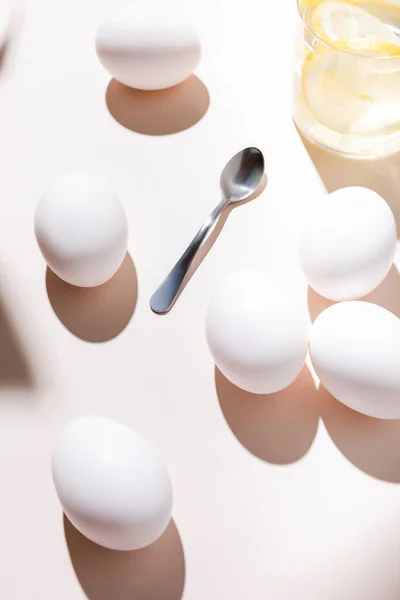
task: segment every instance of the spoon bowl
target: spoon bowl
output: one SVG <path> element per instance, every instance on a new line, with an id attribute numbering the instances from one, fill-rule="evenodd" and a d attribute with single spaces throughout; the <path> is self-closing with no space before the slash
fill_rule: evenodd
<path id="1" fill-rule="evenodd" d="M 221 191 L 224 199 L 230 203 L 235 202 L 241 202 L 246 200 L 254 194 L 260 185 L 265 171 L 265 164 L 264 157 L 261 151 L 253 146 L 245 149 L 233 156 L 223 169 L 220 182 Z"/>

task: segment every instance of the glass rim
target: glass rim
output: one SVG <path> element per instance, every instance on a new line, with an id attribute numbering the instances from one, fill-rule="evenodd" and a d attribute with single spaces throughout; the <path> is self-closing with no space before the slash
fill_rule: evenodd
<path id="1" fill-rule="evenodd" d="M 361 53 L 336 47 L 331 43 L 325 40 L 308 24 L 304 16 L 304 13 L 301 4 L 302 0 L 296 0 L 298 13 L 301 19 L 304 26 L 310 34 L 324 45 L 332 49 L 337 53 L 353 56 L 372 61 L 400 61 L 400 53 L 398 56 L 382 55 L 369 56 Z M 400 45 L 400 37 L 399 39 L 399 47 Z"/>

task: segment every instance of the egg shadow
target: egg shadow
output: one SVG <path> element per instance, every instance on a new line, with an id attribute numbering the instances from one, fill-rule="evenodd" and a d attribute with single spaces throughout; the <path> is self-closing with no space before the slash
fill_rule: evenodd
<path id="1" fill-rule="evenodd" d="M 326 149 L 308 140 L 300 130 L 296 127 L 298 133 L 306 150 L 310 157 L 328 193 L 333 192 L 344 187 L 353 186 L 360 186 L 369 188 L 381 195 L 390 206 L 395 217 L 398 231 L 400 235 L 400 152 L 394 153 L 387 156 L 370 158 L 345 156 Z"/>
<path id="2" fill-rule="evenodd" d="M 311 447 L 317 432 L 319 420 L 318 391 L 308 368 L 305 366 L 295 382 L 281 392 L 267 395 L 255 395 L 240 389 L 227 380 L 216 366 L 215 373 L 215 382 L 217 394 L 223 415 L 232 432 L 238 440 L 250 453 L 266 462 L 282 465 L 293 463 L 304 457 Z"/>
<path id="3" fill-rule="evenodd" d="M 268 182 L 267 176 L 264 173 L 260 184 L 256 191 L 245 201 L 232 204 L 227 207 L 221 214 L 214 227 L 206 238 L 202 245 L 199 249 L 188 270 L 178 294 L 176 301 L 178 301 L 186 287 L 213 247 L 222 231 L 231 212 L 236 208 L 244 204 L 256 199 L 263 193 L 267 186 Z M 160 316 L 164 316 L 161 313 Z"/>
<path id="4" fill-rule="evenodd" d="M 381 284 L 372 292 L 363 298 L 362 300 L 378 305 L 390 311 L 400 319 L 400 275 L 397 267 L 393 264 L 388 274 Z"/>
<path id="5" fill-rule="evenodd" d="M 334 398 L 321 384 L 318 390 L 318 401 L 321 418 L 330 437 L 338 449 L 352 464 L 365 473 L 380 480 L 396 483 L 400 483 L 400 420 L 381 420 L 361 414 L 347 407 Z M 400 317 L 400 276 L 397 268 L 393 265 L 385 280 L 371 293 L 361 300 L 379 305 Z M 312 288 L 308 288 L 308 304 L 311 321 L 314 321 L 321 312 L 336 303 L 318 295 Z"/>
<path id="6" fill-rule="evenodd" d="M 363 472 L 379 480 L 395 483 L 400 483 L 400 420 L 383 420 L 370 417 L 357 412 L 345 406 L 330 395 L 321 384 L 319 391 L 319 401 L 321 417 L 329 436 L 340 451 L 353 465 Z"/>
<path id="7" fill-rule="evenodd" d="M 46 285 L 48 297 L 53 310 L 63 325 L 73 334 L 80 339 L 94 343 L 100 343 L 108 341 L 118 336 L 128 325 L 135 311 L 138 294 L 138 284 L 136 270 L 131 257 L 128 252 L 117 273 L 107 282 L 101 286 L 90 288 L 75 287 L 63 281 L 48 268 L 46 272 Z"/>
<path id="8" fill-rule="evenodd" d="M 322 312 L 328 308 L 336 304 L 337 303 L 321 296 L 312 288 L 308 286 L 307 294 L 308 306 L 309 313 L 312 324 Z"/>
<path id="9" fill-rule="evenodd" d="M 388 274 L 381 284 L 372 292 L 360 300 L 378 305 L 388 310 L 400 318 L 400 275 L 397 267 L 393 265 Z M 323 297 L 318 294 L 310 287 L 308 287 L 308 306 L 311 321 L 314 322 L 320 313 L 336 303 Z"/>
<path id="10" fill-rule="evenodd" d="M 172 520 L 163 535 L 152 545 L 140 550 L 120 552 L 107 549 L 93 543 L 78 532 L 64 515 L 64 528 L 66 541 L 72 565 L 78 580 L 88 600 L 182 600 L 185 583 L 185 559 L 181 539 L 175 524 Z"/>
<path id="11" fill-rule="evenodd" d="M 134 132 L 146 135 L 159 136 L 174 134 L 188 129 L 200 121 L 205 115 L 209 107 L 210 100 L 208 89 L 197 76 L 193 75 L 179 85 L 164 90 L 152 91 L 137 90 L 126 86 L 114 79 L 110 81 L 106 91 L 106 102 L 109 112 L 116 121 L 124 127 Z"/>

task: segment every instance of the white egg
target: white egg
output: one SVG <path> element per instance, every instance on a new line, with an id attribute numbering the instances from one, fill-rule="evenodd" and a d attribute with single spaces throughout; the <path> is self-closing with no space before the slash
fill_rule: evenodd
<path id="1" fill-rule="evenodd" d="M 383 280 L 392 266 L 396 250 L 397 238 L 395 219 L 387 203 L 376 193 L 366 188 L 358 187 L 347 187 L 339 190 L 329 195 L 321 204 L 307 224 L 301 238 L 300 249 L 300 260 L 309 285 L 321 296 L 337 301 L 358 299 L 373 291 Z"/>
<path id="2" fill-rule="evenodd" d="M 252 271 L 240 271 L 229 276 L 216 290 L 209 306 L 206 321 L 206 336 L 212 354 L 216 364 L 225 377 L 238 387 L 255 394 L 267 394 L 282 390 L 296 379 L 303 367 L 307 355 L 309 326 L 306 318 L 278 284 L 267 273 Z"/>
<path id="3" fill-rule="evenodd" d="M 127 86 L 143 90 L 155 90 L 167 88 L 180 83 L 189 77 L 200 62 L 201 54 L 201 45 L 196 33 L 187 25 L 182 17 L 174 11 L 169 3 L 156 3 L 147 1 L 138 3 L 133 2 L 117 7 L 107 21 L 102 24 L 98 30 L 96 40 L 96 50 L 101 63 L 114 78 Z"/>
<path id="4" fill-rule="evenodd" d="M 56 442 L 52 457 L 52 472 L 57 493 L 65 513 L 73 525 L 85 536 L 97 544 L 116 550 L 134 550 L 150 545 L 162 535 L 171 519 L 172 505 L 172 489 L 170 479 L 166 469 L 150 446 L 130 428 L 107 418 L 88 416 L 69 423 L 64 429 Z"/>
<path id="5" fill-rule="evenodd" d="M 333 396 L 344 404 L 357 411 L 373 417 L 385 419 L 400 419 L 400 319 L 385 309 L 371 303 L 359 302 L 346 302 L 332 306 L 319 315 L 312 328 L 310 339 L 310 353 L 313 366 L 322 384 Z"/>
<path id="6" fill-rule="evenodd" d="M 35 232 L 38 244 L 43 255 L 50 268 L 63 280 L 75 286 L 90 287 L 101 285 L 111 278 L 118 270 L 126 256 L 128 237 L 128 225 L 125 211 L 120 201 L 102 180 L 84 173 L 70 173 L 58 177 L 48 186 L 38 203 L 35 214 Z"/>

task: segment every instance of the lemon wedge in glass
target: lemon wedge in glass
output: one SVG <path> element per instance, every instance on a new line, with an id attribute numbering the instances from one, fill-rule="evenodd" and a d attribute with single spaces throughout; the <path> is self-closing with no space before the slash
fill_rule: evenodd
<path id="1" fill-rule="evenodd" d="M 307 107 L 320 123 L 343 135 L 388 135 L 400 129 L 400 39 L 389 26 L 358 6 L 337 0 L 325 0 L 312 12 L 312 26 L 316 34 L 331 46 L 317 44 L 314 52 L 304 60 L 301 78 L 302 92 Z"/>
<path id="2" fill-rule="evenodd" d="M 391 29 L 388 25 L 359 6 L 336 0 L 327 0 L 319 5 L 312 13 L 311 22 L 314 32 L 322 39 L 336 48 L 355 53 L 371 53 L 377 56 L 382 55 L 387 56 L 400 55 L 400 39 Z"/>

